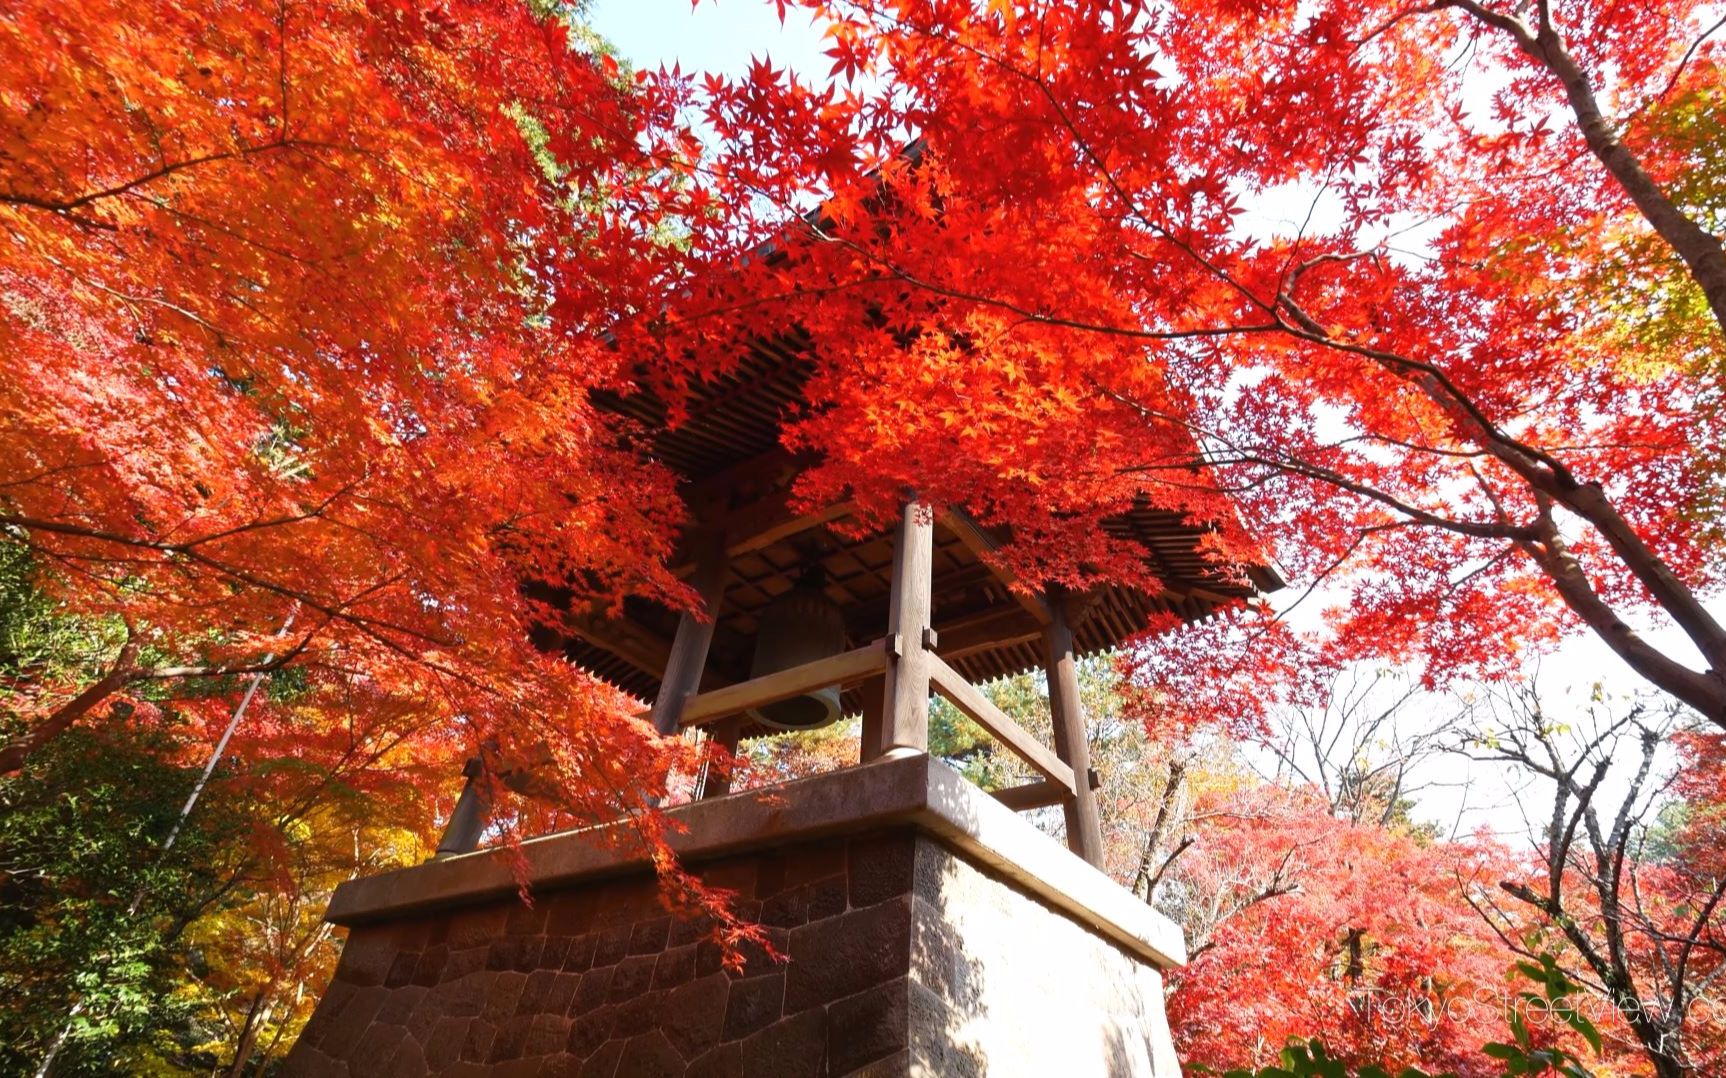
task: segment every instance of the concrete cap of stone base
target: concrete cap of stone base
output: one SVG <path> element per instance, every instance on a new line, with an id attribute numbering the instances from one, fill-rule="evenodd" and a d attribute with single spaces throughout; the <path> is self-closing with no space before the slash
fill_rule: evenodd
<path id="1" fill-rule="evenodd" d="M 678 806 L 665 812 L 674 823 L 669 846 L 694 868 L 701 860 L 804 840 L 902 825 L 927 833 L 1160 968 L 1185 964 L 1185 945 L 1179 927 L 1005 806 L 930 756 L 914 752 L 788 783 Z M 493 848 L 349 881 L 337 888 L 325 917 L 334 924 L 350 926 L 490 901 L 517 892 L 520 879 L 511 849 Z M 542 835 L 519 845 L 520 867 L 531 887 L 544 889 L 650 869 L 645 847 L 627 823 Z"/>

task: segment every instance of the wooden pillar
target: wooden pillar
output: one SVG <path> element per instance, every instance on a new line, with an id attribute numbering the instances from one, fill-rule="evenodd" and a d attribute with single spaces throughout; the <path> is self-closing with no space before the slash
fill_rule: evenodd
<path id="1" fill-rule="evenodd" d="M 467 760 L 462 773 L 466 781 L 435 853 L 434 860 L 475 851 L 490 817 L 491 805 L 489 778 L 483 774 L 483 761 L 480 755 Z"/>
<path id="2" fill-rule="evenodd" d="M 671 648 L 659 693 L 652 708 L 652 722 L 659 733 L 669 735 L 679 730 L 685 699 L 698 690 L 722 601 L 727 569 L 723 537 L 715 533 L 701 533 L 693 543 L 696 565 L 690 581 L 702 601 L 705 618 L 687 610 L 681 616 Z"/>
<path id="3" fill-rule="evenodd" d="M 862 722 L 860 742 L 860 762 L 866 763 L 881 756 L 883 749 L 883 732 L 885 709 L 885 679 L 883 675 L 866 679 L 860 687 L 862 699 Z"/>
<path id="4" fill-rule="evenodd" d="M 737 753 L 744 716 L 738 715 L 720 721 L 709 728 L 709 737 L 730 753 Z M 716 772 L 709 766 L 703 776 L 701 789 L 696 793 L 699 799 L 722 796 L 730 792 L 730 777 Z"/>
<path id="5" fill-rule="evenodd" d="M 1075 780 L 1075 791 L 1063 800 L 1069 849 L 1090 863 L 1101 868 L 1103 856 L 1099 819 L 1095 796 L 1089 781 L 1090 764 L 1085 720 L 1081 706 L 1075 661 L 1073 637 L 1061 596 L 1050 596 L 1051 622 L 1045 630 L 1046 670 L 1051 706 L 1055 749 L 1060 759 L 1072 768 Z"/>
<path id="6" fill-rule="evenodd" d="M 887 631 L 891 649 L 885 679 L 879 755 L 898 750 L 927 751 L 930 679 L 926 652 L 933 642 L 932 628 L 933 520 L 927 508 L 914 501 L 907 502 L 895 538 Z"/>

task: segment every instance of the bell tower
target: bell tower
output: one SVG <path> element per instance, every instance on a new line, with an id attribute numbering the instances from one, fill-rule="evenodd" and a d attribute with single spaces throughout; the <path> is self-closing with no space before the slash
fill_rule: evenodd
<path id="1" fill-rule="evenodd" d="M 537 641 L 644 701 L 641 717 L 663 732 L 701 730 L 724 745 L 861 716 L 857 765 L 773 788 L 732 793 L 711 774 L 692 803 L 667 810 L 681 827 L 671 843 L 696 876 L 730 891 L 765 928 L 781 961 L 759 954 L 739 975 L 723 971 L 698 927 L 674 922 L 655 904 L 650 869 L 585 830 L 530 839 L 521 849 L 537 900 L 522 906 L 506 852 L 476 848 L 484 818 L 471 778 L 437 861 L 342 885 L 327 916 L 350 931 L 340 969 L 287 1067 L 290 1073 L 705 1075 L 1176 1075 L 1163 1009 L 1161 972 L 1185 960 L 1179 929 L 1108 878 L 1075 660 L 1117 646 L 1159 614 L 1202 619 L 1218 605 L 1282 586 L 1270 565 L 1215 565 L 1200 543 L 1215 522 L 1189 521 L 1144 502 L 1106 524 L 1113 535 L 1136 543 L 1166 586 L 1156 594 L 1112 586 L 1081 595 L 1024 590 L 989 555 L 1008 538 L 961 512 L 925 505 L 910 493 L 893 528 L 864 534 L 845 503 L 794 510 L 788 490 L 807 462 L 780 447 L 780 417 L 797 406 L 812 363 L 796 339 L 757 342 L 730 375 L 695 388 L 686 422 L 668 427 L 666 403 L 647 393 L 598 402 L 657 431 L 652 452 L 681 475 L 692 518 L 676 568 L 704 603 L 701 616 L 630 602 L 618 618 L 574 607 L 555 586 L 535 585 L 563 614 Z M 986 794 L 927 754 L 930 699 L 939 694 L 1025 761 L 1037 780 Z M 1054 743 L 1045 745 L 1000 710 L 978 686 L 1023 671 L 1040 671 L 1047 681 Z M 1056 805 L 1065 815 L 1065 850 L 1018 814 Z"/>

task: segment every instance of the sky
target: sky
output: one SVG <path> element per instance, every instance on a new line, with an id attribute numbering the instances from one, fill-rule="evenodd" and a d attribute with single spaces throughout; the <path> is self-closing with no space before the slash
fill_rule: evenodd
<path id="1" fill-rule="evenodd" d="M 823 38 L 806 13 L 789 11 L 783 26 L 770 0 L 685 0 L 594 0 L 589 10 L 588 23 L 615 46 L 620 54 L 639 67 L 680 64 L 685 72 L 744 73 L 753 59 L 765 56 L 810 78 L 824 77 L 831 62 L 822 55 Z M 1422 792 L 1419 815 L 1449 830 L 1471 831 L 1479 828 L 1509 838 L 1527 834 L 1523 820 L 1512 804 L 1512 792 L 1501 769 L 1488 765 L 1471 765 L 1457 757 L 1447 757 L 1431 766 L 1427 779 L 1434 784 Z M 1596 690 L 1618 697 L 1647 686 L 1594 635 L 1578 636 L 1540 663 L 1540 682 L 1555 712 L 1586 707 Z M 1250 209 L 1268 231 L 1299 221 L 1307 214 L 1310 194 L 1287 192 L 1284 205 L 1272 199 Z M 1698 661 L 1677 630 L 1641 626 L 1656 645 L 1668 646 L 1687 661 Z M 1456 705 L 1447 697 L 1421 703 L 1435 722 Z M 1302 605 L 1315 612 L 1325 605 L 1325 596 L 1315 595 Z M 1279 598 L 1290 603 L 1302 592 L 1298 581 Z M 1712 604 L 1718 615 L 1726 616 L 1726 604 Z"/>
<path id="2" fill-rule="evenodd" d="M 826 71 L 820 35 L 807 14 L 790 11 L 782 27 L 772 0 L 701 0 L 693 9 L 690 0 L 594 0 L 589 10 L 588 23 L 637 66 L 651 68 L 680 62 L 684 70 L 736 74 L 746 71 L 751 59 L 769 55 L 775 62 L 812 75 Z"/>

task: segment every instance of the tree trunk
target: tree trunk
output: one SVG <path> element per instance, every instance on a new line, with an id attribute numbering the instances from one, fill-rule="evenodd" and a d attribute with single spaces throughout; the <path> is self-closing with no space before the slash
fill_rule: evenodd
<path id="1" fill-rule="evenodd" d="M 137 644 L 129 640 L 124 646 L 109 672 L 15 741 L 0 747 L 0 776 L 15 774 L 23 768 L 29 755 L 44 744 L 63 733 L 76 721 L 105 699 L 131 682 L 137 673 L 134 663 L 138 649 Z"/>

